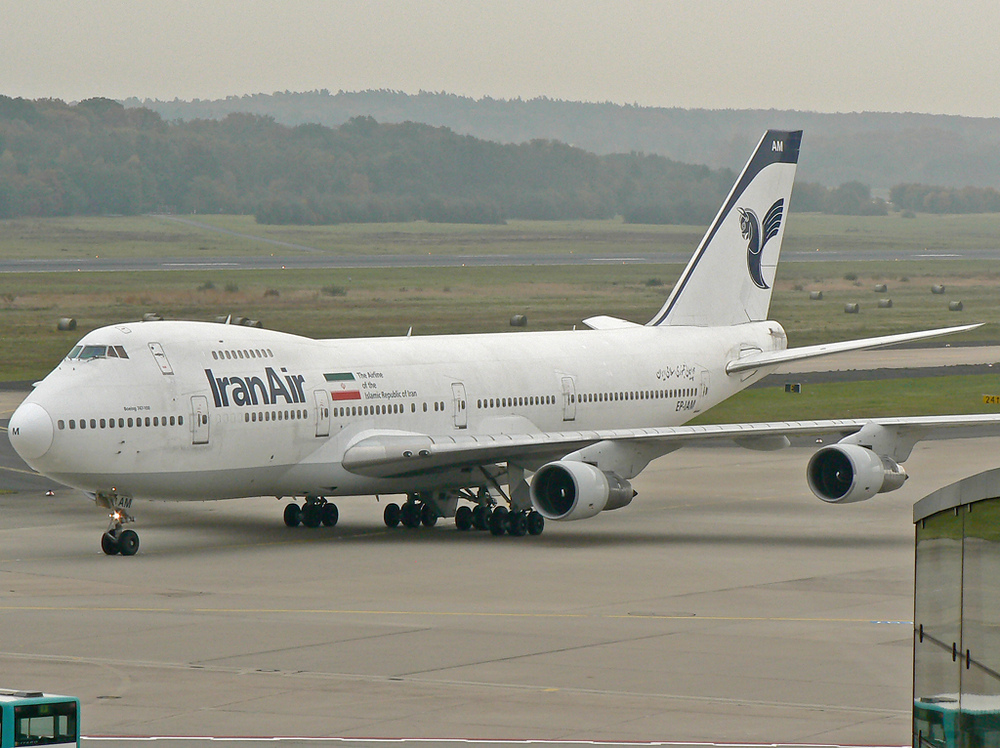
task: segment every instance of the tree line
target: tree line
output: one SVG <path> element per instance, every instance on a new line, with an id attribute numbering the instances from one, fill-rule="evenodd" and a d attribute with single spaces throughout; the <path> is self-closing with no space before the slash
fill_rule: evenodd
<path id="1" fill-rule="evenodd" d="M 557 140 L 599 155 L 636 152 L 655 153 L 680 162 L 738 169 L 760 136 L 767 129 L 804 130 L 802 158 L 797 172 L 801 179 L 831 187 L 856 180 L 882 190 L 901 183 L 921 183 L 957 187 L 968 185 L 1000 188 L 1000 119 L 907 113 L 864 112 L 842 113 L 739 109 L 717 110 L 653 107 L 607 102 L 574 102 L 541 97 L 530 99 L 473 98 L 442 92 L 408 93 L 390 90 L 333 91 L 325 90 L 245 95 L 213 100 L 171 101 L 128 99 L 125 106 L 146 106 L 169 120 L 220 119 L 235 112 L 267 115 L 288 126 L 313 123 L 336 127 L 357 116 L 371 116 L 380 122 L 421 122 L 499 143 L 517 143 L 538 139 Z"/>
<path id="2" fill-rule="evenodd" d="M 627 222 L 707 224 L 736 179 L 732 170 L 685 164 L 660 156 L 635 152 L 600 156 L 557 141 L 540 139 L 503 144 L 456 133 L 448 128 L 415 123 L 387 124 L 360 115 L 335 128 L 316 124 L 282 125 L 269 116 L 235 113 L 218 120 L 167 121 L 151 110 L 94 98 L 74 104 L 48 99 L 31 101 L 0 96 L 0 218 L 161 212 L 253 214 L 262 223 L 320 224 L 422 220 L 456 223 L 496 223 L 516 218 L 560 220 L 622 216 Z M 866 214 L 878 205 L 865 185 L 851 183 L 832 190 L 818 185 L 796 185 L 793 209 Z"/>

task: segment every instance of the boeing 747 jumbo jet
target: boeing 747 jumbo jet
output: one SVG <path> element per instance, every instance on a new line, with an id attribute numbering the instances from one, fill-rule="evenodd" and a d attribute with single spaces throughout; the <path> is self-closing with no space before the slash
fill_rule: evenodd
<path id="1" fill-rule="evenodd" d="M 907 477 L 901 466 L 916 441 L 935 428 L 1000 423 L 1000 416 L 958 416 L 692 426 L 682 425 L 787 362 L 970 330 L 971 325 L 790 349 L 782 326 L 767 317 L 802 132 L 767 131 L 663 306 L 645 326 L 603 315 L 586 319 L 586 330 L 495 334 L 320 340 L 234 325 L 185 321 L 122 323 L 89 332 L 30 394 L 9 420 L 9 437 L 18 454 L 37 472 L 85 492 L 112 515 L 101 546 L 107 554 L 136 554 L 139 535 L 125 527 L 137 500 L 209 500 L 255 496 L 304 497 L 283 509 L 286 525 L 334 526 L 339 518 L 332 496 L 405 494 L 405 503 L 385 506 L 386 525 L 431 526 L 441 517 L 453 517 L 459 530 L 487 529 L 494 535 L 540 534 L 547 520 L 580 520 L 629 505 L 635 494 L 629 482 L 653 459 L 699 440 L 729 438 L 750 449 L 787 447 L 789 435 L 836 434 L 841 440 L 817 450 L 806 468 L 808 486 L 824 502 L 846 504 L 900 488 Z"/>

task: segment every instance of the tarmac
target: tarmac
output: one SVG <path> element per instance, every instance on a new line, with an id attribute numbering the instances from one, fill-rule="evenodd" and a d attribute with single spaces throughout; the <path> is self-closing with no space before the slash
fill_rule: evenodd
<path id="1" fill-rule="evenodd" d="M 85 746 L 128 745 L 151 738 L 161 745 L 207 745 L 229 737 L 229 745 L 384 745 L 636 744 L 903 745 L 910 743 L 913 563 L 912 503 L 942 485 L 997 465 L 995 438 L 919 442 L 906 466 L 913 477 L 902 490 L 850 506 L 828 506 L 810 496 L 803 474 L 813 444 L 765 454 L 727 447 L 684 449 L 656 461 L 633 482 L 640 495 L 626 508 L 577 523 L 549 523 L 542 537 L 511 538 L 458 530 L 449 522 L 418 530 L 386 529 L 376 497 L 340 501 L 341 521 L 334 529 L 286 529 L 276 499 L 134 505 L 142 545 L 135 558 L 105 557 L 98 546 L 107 518 L 86 497 L 31 474 L 0 439 L 0 570 L 0 685 L 80 696 Z M 0 393 L 0 417 L 5 419 L 22 393 Z"/>

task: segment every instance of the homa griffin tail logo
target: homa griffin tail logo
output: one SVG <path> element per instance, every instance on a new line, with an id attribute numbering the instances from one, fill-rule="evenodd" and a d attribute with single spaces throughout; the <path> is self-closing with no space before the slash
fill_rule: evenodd
<path id="1" fill-rule="evenodd" d="M 754 284 L 761 289 L 769 289 L 768 285 L 763 278 L 761 265 L 764 247 L 769 239 L 777 235 L 780 227 L 783 213 L 783 199 L 778 199 L 766 213 L 762 225 L 752 209 L 738 208 L 741 234 L 748 241 L 747 264 L 750 277 Z"/>
<path id="2" fill-rule="evenodd" d="M 301 404 L 306 402 L 303 386 L 305 377 L 301 375 L 288 375 L 286 369 L 282 367 L 280 376 L 272 367 L 265 367 L 265 379 L 258 376 L 244 376 L 216 377 L 210 368 L 204 370 L 209 382 L 216 407 L 229 407 L 231 397 L 233 406 L 277 405 L 281 399 L 286 404 Z"/>

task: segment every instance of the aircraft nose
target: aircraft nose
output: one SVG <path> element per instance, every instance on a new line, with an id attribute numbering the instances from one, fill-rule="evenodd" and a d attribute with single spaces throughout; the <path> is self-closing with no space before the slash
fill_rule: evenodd
<path id="1" fill-rule="evenodd" d="M 24 403 L 15 410 L 10 420 L 8 433 L 11 444 L 20 457 L 27 462 L 41 457 L 46 454 L 52 445 L 54 430 L 51 418 L 46 410 L 36 403 Z"/>

